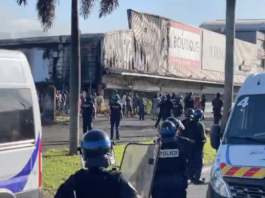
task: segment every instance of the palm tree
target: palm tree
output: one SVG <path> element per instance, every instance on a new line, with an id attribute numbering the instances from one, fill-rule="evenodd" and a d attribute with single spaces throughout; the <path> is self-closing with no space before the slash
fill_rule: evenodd
<path id="1" fill-rule="evenodd" d="M 233 99 L 233 93 L 234 73 L 234 49 L 235 29 L 235 20 L 236 4 L 236 0 L 226 0 L 226 50 L 225 71 L 225 79 L 224 100 L 224 106 L 223 117 L 221 123 L 221 127 L 223 132 L 224 131 L 228 117 L 229 110 L 230 110 L 232 105 Z"/>
<path id="2" fill-rule="evenodd" d="M 80 75 L 81 71 L 80 64 L 80 40 L 79 29 L 78 0 L 72 0 L 71 25 L 71 56 L 70 79 L 70 109 L 71 107 L 70 116 L 70 127 L 69 131 L 70 135 L 69 138 L 70 146 L 69 150 L 70 154 L 77 154 L 77 150 L 79 135 L 79 109 L 78 105 L 79 101 L 81 83 L 80 80 Z M 55 14 L 56 6 L 59 0 L 37 0 L 36 7 L 38 14 L 38 19 L 39 19 L 44 31 L 48 31 L 52 26 L 55 18 Z M 100 6 L 99 17 L 105 16 L 112 13 L 119 5 L 118 0 L 99 0 Z M 81 0 L 80 15 L 87 19 L 91 12 L 97 0 Z M 15 0 L 19 6 L 26 5 L 29 0 Z"/>

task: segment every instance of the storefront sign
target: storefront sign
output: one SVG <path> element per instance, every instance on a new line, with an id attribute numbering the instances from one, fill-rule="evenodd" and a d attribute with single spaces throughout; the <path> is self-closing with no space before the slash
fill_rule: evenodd
<path id="1" fill-rule="evenodd" d="M 172 21 L 171 20 L 170 35 L 169 56 L 168 55 L 169 61 L 169 65 L 172 66 L 191 66 L 199 68 L 200 67 L 201 59 L 201 29 L 193 27 L 180 23 Z"/>
<path id="2" fill-rule="evenodd" d="M 207 30 L 203 30 L 202 37 L 203 44 L 202 51 L 202 70 L 208 70 L 221 72 L 225 72 L 225 62 L 226 44 L 226 40 L 224 35 L 213 32 Z M 234 74 L 240 74 L 244 75 L 257 72 L 257 68 L 255 64 L 257 54 L 256 45 L 243 41 L 235 39 L 234 50 Z"/>

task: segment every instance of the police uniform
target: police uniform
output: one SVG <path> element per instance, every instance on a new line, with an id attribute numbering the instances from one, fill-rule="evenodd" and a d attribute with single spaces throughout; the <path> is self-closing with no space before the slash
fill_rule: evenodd
<path id="1" fill-rule="evenodd" d="M 111 152 L 111 143 L 107 135 L 103 131 L 97 130 L 93 130 L 86 133 L 83 138 L 81 145 L 82 154 L 83 158 L 86 162 L 86 169 L 82 169 L 70 176 L 58 189 L 55 198 L 85 198 L 89 197 L 102 198 L 139 198 L 138 194 L 131 184 L 124 179 L 121 172 L 115 170 L 109 171 L 105 169 L 110 165 L 108 157 Z"/>
<path id="2" fill-rule="evenodd" d="M 183 112 L 184 108 L 180 99 L 181 98 L 176 98 L 173 102 L 173 113 L 175 118 L 177 118 L 181 116 Z"/>
<path id="3" fill-rule="evenodd" d="M 115 125 L 116 133 L 116 139 L 119 139 L 120 138 L 119 129 L 120 121 L 122 117 L 122 106 L 117 102 L 117 98 L 116 100 L 114 99 L 115 100 L 110 106 L 110 110 L 111 114 L 110 116 L 111 132 L 111 139 L 113 139 L 114 131 L 114 127 Z"/>
<path id="4" fill-rule="evenodd" d="M 187 111 L 189 109 L 194 109 L 194 106 L 195 102 L 193 97 L 193 93 L 190 92 L 184 99 L 185 107 L 185 111 Z"/>
<path id="5" fill-rule="evenodd" d="M 203 146 L 206 140 L 205 129 L 203 124 L 199 121 L 201 117 L 202 117 L 202 113 L 200 117 L 200 118 L 196 117 L 196 113 L 195 112 L 191 120 L 189 117 L 184 120 L 183 123 L 185 127 L 185 130 L 181 131 L 181 135 L 190 139 L 194 141 L 196 143 L 186 148 L 188 149 L 187 150 L 188 160 L 188 169 L 189 179 L 196 184 L 203 183 L 200 179 L 202 169 L 203 165 Z M 197 110 L 200 111 L 202 110 Z"/>
<path id="6" fill-rule="evenodd" d="M 193 169 L 194 175 L 194 181 L 192 181 L 196 184 L 197 184 L 204 182 L 200 180 L 203 164 L 203 160 L 204 156 L 203 153 L 203 148 L 206 141 L 205 127 L 204 126 L 202 122 L 194 120 L 193 122 L 194 122 L 196 129 L 195 141 L 194 148 L 194 171 Z"/>
<path id="7" fill-rule="evenodd" d="M 167 99 L 161 102 L 158 106 L 160 109 L 159 113 L 159 117 L 155 125 L 155 127 L 157 127 L 162 117 L 163 122 L 164 121 L 169 117 L 171 116 L 171 111 L 173 108 L 173 104 L 171 100 L 170 101 L 170 96 L 169 94 L 165 97 L 167 97 Z"/>
<path id="8" fill-rule="evenodd" d="M 186 190 L 188 186 L 187 173 L 187 159 L 185 154 L 183 145 L 178 141 L 177 137 L 175 137 L 176 127 L 173 122 L 165 121 L 161 126 L 160 132 L 161 136 L 160 142 L 162 143 L 159 157 L 157 165 L 155 178 L 153 188 L 152 194 L 152 198 L 165 198 L 163 197 L 172 198 L 178 197 L 181 198 L 186 198 Z"/>
<path id="9" fill-rule="evenodd" d="M 82 105 L 82 110 L 83 126 L 83 133 L 87 133 L 85 132 L 92 130 L 93 126 L 92 125 L 93 116 L 94 112 L 94 106 L 91 100 L 90 99 L 89 97 L 87 100 L 83 100 Z"/>
<path id="10" fill-rule="evenodd" d="M 224 104 L 222 99 L 221 98 L 220 99 L 221 95 L 222 94 L 218 93 L 217 92 L 216 97 L 212 102 L 214 117 L 214 124 L 219 124 L 219 120 L 220 121 L 222 117 L 222 113 L 221 113 L 223 105 Z"/>

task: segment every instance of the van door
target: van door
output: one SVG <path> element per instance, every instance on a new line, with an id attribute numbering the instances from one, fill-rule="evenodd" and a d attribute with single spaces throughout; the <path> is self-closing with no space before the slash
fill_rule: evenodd
<path id="1" fill-rule="evenodd" d="M 38 197 L 38 191 L 40 175 L 39 156 L 41 144 L 41 138 L 40 133 L 35 133 L 33 106 L 31 89 L 27 88 L 6 88 L 0 85 L 0 156 L 1 160 L 0 167 L 0 189 L 6 189 L 15 194 L 19 193 L 21 198 L 27 197 L 28 198 Z M 23 191 L 28 191 L 26 196 Z"/>

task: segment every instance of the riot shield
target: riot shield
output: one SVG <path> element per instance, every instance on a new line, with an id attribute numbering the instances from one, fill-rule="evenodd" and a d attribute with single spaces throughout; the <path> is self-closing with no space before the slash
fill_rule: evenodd
<path id="1" fill-rule="evenodd" d="M 160 149 L 160 144 L 147 144 L 129 143 L 125 148 L 121 164 L 120 169 L 125 179 L 127 179 L 137 191 L 141 197 L 145 198 L 149 198 L 150 196 L 152 186 L 156 167 L 158 156 Z"/>

